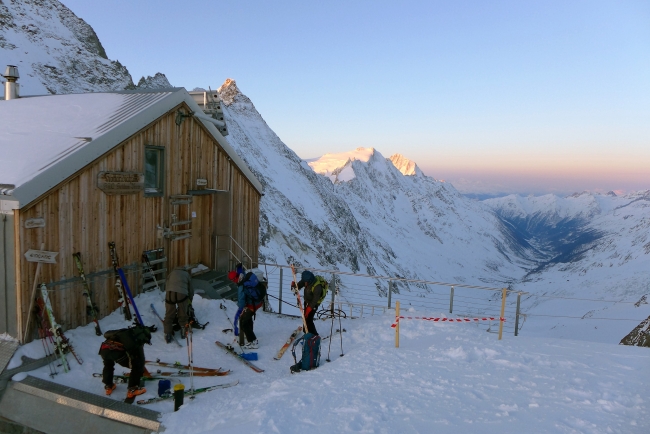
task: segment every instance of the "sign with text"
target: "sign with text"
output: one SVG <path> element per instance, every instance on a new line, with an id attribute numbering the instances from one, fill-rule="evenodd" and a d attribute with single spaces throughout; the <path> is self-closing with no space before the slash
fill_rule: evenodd
<path id="1" fill-rule="evenodd" d="M 26 220 L 25 219 L 24 227 L 27 229 L 45 227 L 45 219 L 43 218 L 31 218 Z"/>
<path id="2" fill-rule="evenodd" d="M 28 262 L 56 263 L 56 257 L 58 254 L 58 252 L 52 252 L 40 250 L 35 250 L 29 249 L 24 255 Z"/>
<path id="3" fill-rule="evenodd" d="M 97 182 L 97 187 L 102 190 L 106 194 L 134 194 L 144 191 L 144 174 L 135 172 L 99 172 Z"/>

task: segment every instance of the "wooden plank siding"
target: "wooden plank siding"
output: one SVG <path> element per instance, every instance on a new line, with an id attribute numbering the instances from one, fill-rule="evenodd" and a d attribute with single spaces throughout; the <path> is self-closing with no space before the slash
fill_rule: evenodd
<path id="1" fill-rule="evenodd" d="M 213 236 L 216 232 L 213 227 L 214 195 L 196 195 L 190 207 L 178 205 L 177 210 L 187 210 L 180 213 L 179 220 L 190 219 L 192 211 L 197 214 L 192 220 L 192 238 L 174 241 L 159 237 L 161 233 L 156 227 L 170 227 L 172 210 L 170 195 L 185 195 L 188 191 L 197 189 L 196 179 L 207 179 L 207 189 L 230 190 L 233 199 L 232 236 L 256 261 L 258 252 L 259 212 L 260 194 L 232 161 L 204 126 L 193 118 L 185 118 L 180 127 L 175 124 L 177 109 L 190 110 L 184 103 L 159 118 L 64 182 L 16 213 L 16 277 L 19 325 L 24 331 L 36 265 L 25 260 L 24 253 L 30 249 L 39 249 L 42 241 L 46 250 L 59 252 L 56 264 L 42 264 L 40 281 L 48 283 L 58 282 L 79 276 L 71 254 L 81 252 L 86 274 L 112 269 L 108 241 L 115 241 L 121 265 L 126 266 L 140 263 L 142 251 L 163 247 L 168 257 L 167 268 L 201 262 L 211 268 L 214 255 Z M 144 172 L 144 145 L 165 147 L 164 197 L 146 197 L 142 194 L 108 195 L 97 188 L 97 178 L 100 171 Z M 65 330 L 89 323 L 79 281 L 53 286 L 50 294 L 56 317 Z M 92 279 L 93 297 L 102 317 L 116 309 L 118 296 L 113 272 Z M 47 221 L 44 228 L 24 229 L 25 219 L 43 217 Z M 127 270 L 127 279 L 133 291 L 139 292 L 140 275 L 134 270 Z"/>

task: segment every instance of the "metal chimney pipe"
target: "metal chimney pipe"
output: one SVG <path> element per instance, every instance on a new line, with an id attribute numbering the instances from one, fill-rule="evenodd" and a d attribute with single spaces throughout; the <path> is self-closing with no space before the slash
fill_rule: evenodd
<path id="1" fill-rule="evenodd" d="M 5 100 L 10 100 L 19 98 L 18 85 L 17 81 L 19 77 L 19 75 L 17 67 L 13 65 L 7 65 L 5 72 L 3 76 L 7 81 L 5 83 Z"/>

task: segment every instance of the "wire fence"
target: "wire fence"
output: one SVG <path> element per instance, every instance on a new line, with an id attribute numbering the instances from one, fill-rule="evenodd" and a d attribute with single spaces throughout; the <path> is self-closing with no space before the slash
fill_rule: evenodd
<path id="1" fill-rule="evenodd" d="M 503 288 L 429 281 L 397 277 L 369 275 L 301 267 L 297 271 L 309 270 L 322 276 L 330 282 L 330 288 L 336 288 L 337 292 L 335 306 L 351 318 L 357 318 L 375 315 L 381 315 L 395 306 L 395 301 L 400 300 L 402 312 L 417 312 L 438 313 L 442 316 L 454 318 L 496 317 L 494 322 L 473 322 L 475 326 L 490 332 L 497 332 L 501 307 Z M 639 302 L 635 302 L 598 298 L 565 297 L 561 295 L 535 294 L 506 288 L 506 297 L 503 327 L 504 332 L 518 335 L 525 326 L 526 322 L 534 318 L 548 318 L 609 321 L 625 321 L 638 324 L 647 318 L 624 318 L 593 314 L 609 306 L 635 304 L 638 308 Z M 276 312 L 299 315 L 296 298 L 289 289 L 293 278 L 290 267 L 286 265 L 260 263 L 260 267 L 265 268 L 268 275 L 269 283 L 268 290 L 271 309 Z M 586 315 L 572 315 L 536 313 L 528 311 L 536 304 L 553 300 L 561 301 L 565 307 L 567 303 L 580 303 L 574 308 L 570 307 L 564 310 L 569 312 L 590 309 Z M 334 300 L 330 293 L 322 304 L 322 309 L 328 309 Z M 524 309 L 522 302 L 526 302 L 527 309 Z"/>
<path id="2" fill-rule="evenodd" d="M 332 304 L 350 318 L 358 318 L 376 315 L 383 315 L 388 309 L 394 309 L 396 301 L 400 301 L 402 311 L 435 312 L 450 318 L 496 317 L 494 322 L 473 323 L 478 327 L 489 332 L 497 331 L 500 316 L 502 289 L 479 286 L 426 281 L 422 280 L 365 275 L 330 270 L 308 269 L 330 281 L 330 290 L 335 287 L 336 295 L 331 291 L 321 305 L 321 309 L 328 310 Z M 266 268 L 270 308 L 275 312 L 292 315 L 299 315 L 296 298 L 289 288 L 294 277 L 289 266 L 261 263 L 260 268 Z M 517 312 L 515 304 L 508 304 L 504 312 L 504 332 L 516 334 Z M 299 268 L 300 272 L 308 268 Z"/>

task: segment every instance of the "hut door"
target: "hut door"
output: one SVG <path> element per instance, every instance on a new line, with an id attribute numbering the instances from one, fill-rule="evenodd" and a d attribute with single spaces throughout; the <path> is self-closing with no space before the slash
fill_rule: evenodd
<path id="1" fill-rule="evenodd" d="M 236 261 L 230 253 L 232 249 L 231 234 L 231 193 L 227 191 L 219 192 L 213 195 L 213 222 L 212 226 L 213 232 L 213 240 L 215 254 L 213 268 L 218 271 L 226 271 L 232 268 L 232 261 Z"/>

